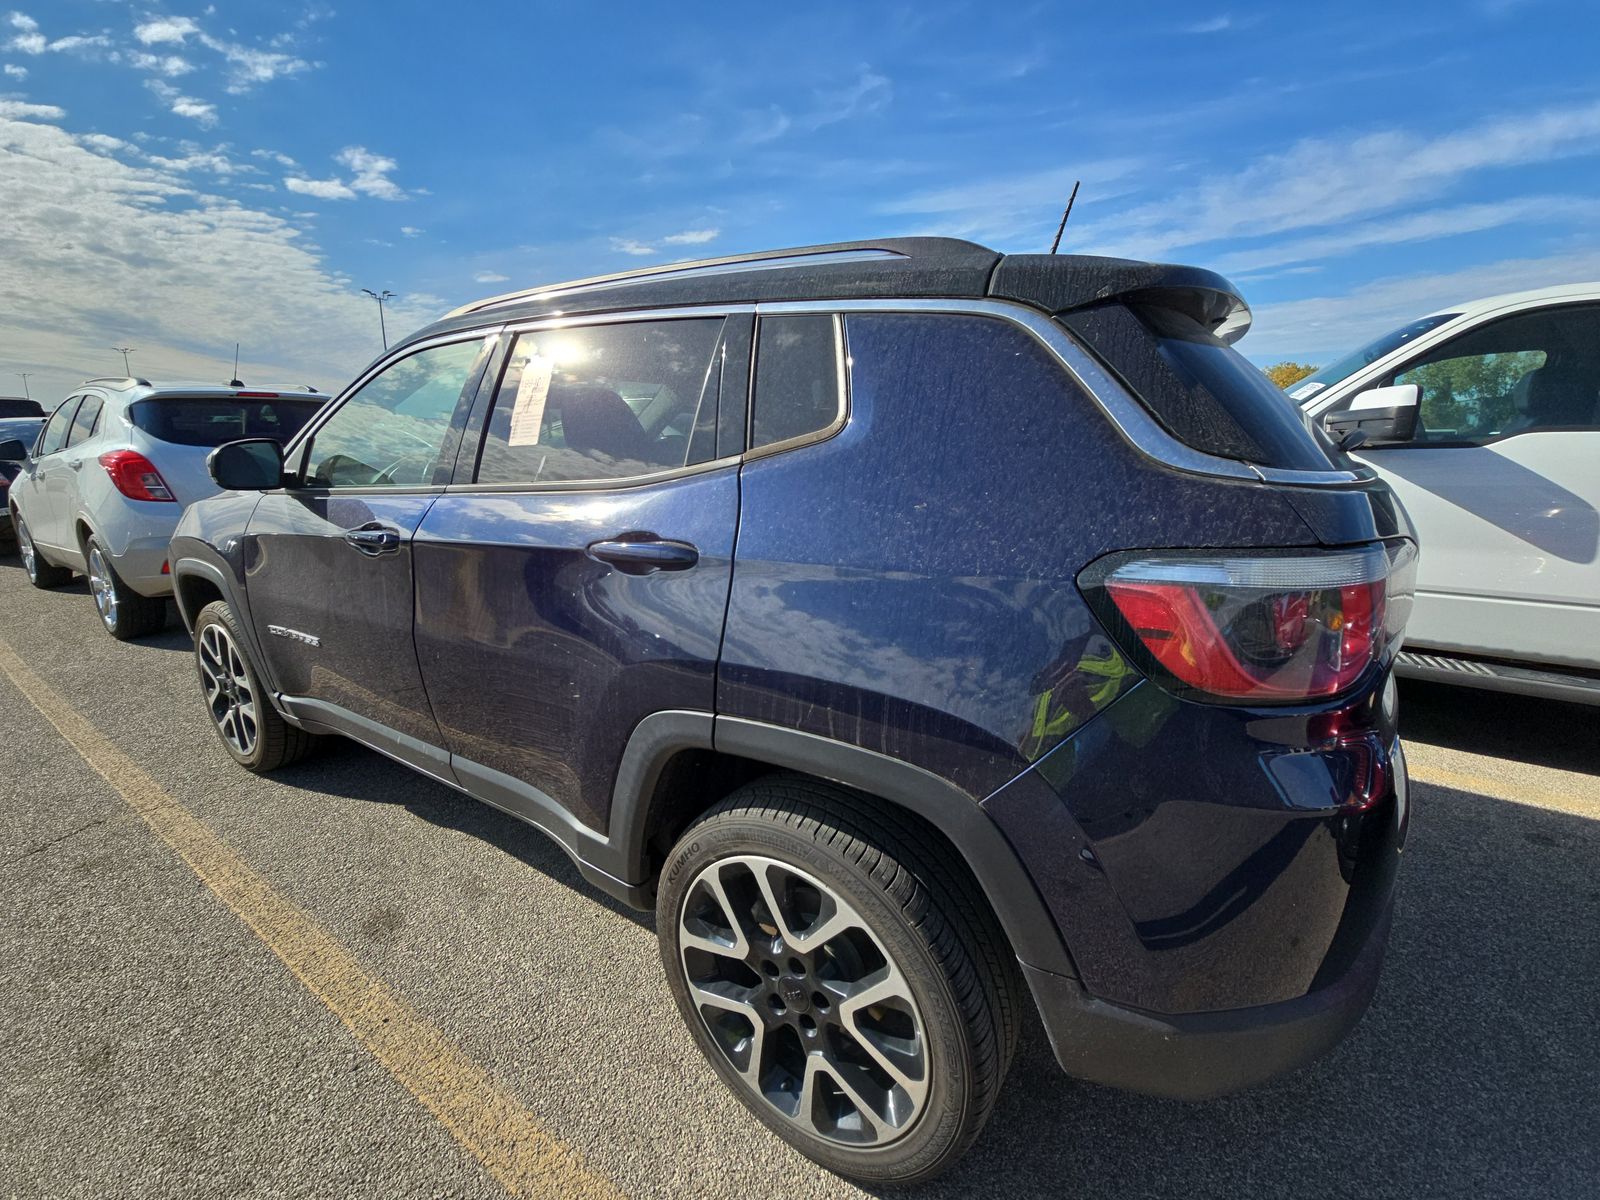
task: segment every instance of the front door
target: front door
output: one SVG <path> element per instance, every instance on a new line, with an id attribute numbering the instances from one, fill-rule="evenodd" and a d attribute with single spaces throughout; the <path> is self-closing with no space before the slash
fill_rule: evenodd
<path id="1" fill-rule="evenodd" d="M 483 355 L 482 336 L 410 353 L 386 365 L 336 406 L 291 453 L 292 485 L 264 495 L 248 524 L 245 551 L 247 596 L 271 679 L 291 712 L 311 724 L 348 734 L 444 778 L 450 779 L 446 755 L 423 688 L 413 644 L 413 536 L 448 478 Z"/>
<path id="2" fill-rule="evenodd" d="M 1357 452 L 1383 474 L 1410 513 L 1421 543 L 1416 606 L 1407 639 L 1420 647 L 1594 669 L 1600 665 L 1600 305 L 1543 308 L 1480 325 L 1436 347 L 1399 370 L 1391 382 L 1421 386 L 1418 429 L 1409 444 Z"/>
<path id="3" fill-rule="evenodd" d="M 415 539 L 418 657 L 458 778 L 476 794 L 537 823 L 571 845 L 606 829 L 616 769 L 636 724 L 651 713 L 677 708 L 711 713 L 738 514 L 738 466 L 716 456 L 717 411 L 724 380 L 724 319 L 707 317 L 633 322 L 521 333 L 509 350 L 497 386 L 484 388 L 482 403 L 490 404 L 478 465 L 463 452 L 460 481 L 429 510 Z M 735 350 L 729 376 L 748 370 L 743 355 Z M 743 378 L 727 386 L 743 395 Z"/>

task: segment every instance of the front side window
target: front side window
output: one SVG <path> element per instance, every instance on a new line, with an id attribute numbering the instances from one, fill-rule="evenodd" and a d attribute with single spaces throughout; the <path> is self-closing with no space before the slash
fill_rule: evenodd
<path id="1" fill-rule="evenodd" d="M 512 345 L 494 400 L 476 478 L 479 483 L 569 482 L 639 477 L 713 459 L 724 319 L 716 318 L 632 322 L 525 332 Z"/>
<path id="2" fill-rule="evenodd" d="M 477 339 L 432 347 L 395 361 L 360 387 L 315 433 L 304 460 L 303 480 L 308 487 L 427 487 L 454 464 L 442 461 L 455 442 L 452 426 L 466 386 L 472 380 L 483 342 Z"/>
<path id="3" fill-rule="evenodd" d="M 812 435 L 834 426 L 842 414 L 841 367 L 843 359 L 842 336 L 837 317 L 825 314 L 763 316 L 759 321 L 750 444 L 754 449 Z"/>
<path id="4" fill-rule="evenodd" d="M 1420 386 L 1420 411 L 1414 442 L 1476 442 L 1538 429 L 1579 428 L 1600 426 L 1600 306 L 1580 306 L 1526 312 L 1473 329 L 1435 348 L 1394 375 L 1393 384 Z"/>
<path id="5" fill-rule="evenodd" d="M 62 448 L 82 397 L 74 396 L 65 401 L 51 416 L 42 433 L 37 451 L 37 456 L 44 456 L 56 452 Z"/>
<path id="6" fill-rule="evenodd" d="M 66 443 L 69 447 L 78 445 L 92 436 L 97 426 L 103 405 L 103 400 L 96 396 L 85 396 L 74 418 Z"/>

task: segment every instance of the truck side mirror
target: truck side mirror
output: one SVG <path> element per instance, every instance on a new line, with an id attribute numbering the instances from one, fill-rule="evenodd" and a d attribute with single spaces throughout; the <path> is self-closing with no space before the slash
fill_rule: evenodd
<path id="1" fill-rule="evenodd" d="M 1371 388 L 1357 394 L 1345 408 L 1327 414 L 1323 419 L 1324 428 L 1335 441 L 1342 441 L 1357 430 L 1365 435 L 1363 443 L 1369 447 L 1410 442 L 1415 434 L 1420 401 L 1420 387 L 1414 383 L 1394 386 Z"/>

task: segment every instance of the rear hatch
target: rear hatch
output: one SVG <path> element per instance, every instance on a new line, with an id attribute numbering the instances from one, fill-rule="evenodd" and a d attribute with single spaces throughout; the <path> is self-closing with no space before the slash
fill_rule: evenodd
<path id="1" fill-rule="evenodd" d="M 215 447 L 242 438 L 267 437 L 286 444 L 326 402 L 325 396 L 289 393 L 252 392 L 229 395 L 161 395 L 134 402 L 128 411 L 131 422 L 143 436 L 140 448 L 155 466 L 179 503 L 186 505 L 219 491 L 206 470 L 206 459 Z"/>

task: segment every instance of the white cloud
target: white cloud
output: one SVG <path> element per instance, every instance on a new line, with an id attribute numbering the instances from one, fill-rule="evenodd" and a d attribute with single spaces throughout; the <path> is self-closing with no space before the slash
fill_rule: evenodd
<path id="1" fill-rule="evenodd" d="M 316 180 L 298 177 L 286 177 L 283 182 L 289 191 L 326 200 L 351 200 L 356 198 L 356 194 L 347 184 L 337 179 Z"/>
<path id="2" fill-rule="evenodd" d="M 1076 181 L 1083 183 L 1082 201 L 1091 195 L 1099 202 L 1127 193 L 1142 162 L 1131 157 L 1079 163 L 1072 166 L 988 178 L 920 192 L 879 206 L 878 212 L 895 215 L 923 215 L 932 218 L 928 231 L 1011 245 L 1021 242 L 1032 249 L 1045 250 Z"/>
<path id="3" fill-rule="evenodd" d="M 7 100 L 0 100 L 0 118 L 19 119 L 35 119 L 51 121 L 63 119 L 66 115 L 66 111 L 58 106 Z"/>
<path id="4" fill-rule="evenodd" d="M 1196 35 L 1209 34 L 1225 31 L 1233 27 L 1233 21 L 1231 15 L 1225 13 L 1214 17 L 1196 22 L 1184 27 L 1183 32 Z"/>
<path id="5" fill-rule="evenodd" d="M 387 176 L 398 168 L 395 159 L 373 153 L 361 146 L 351 146 L 343 149 L 335 157 L 335 161 L 355 172 L 355 177 L 350 185 L 355 191 L 381 199 L 393 201 L 404 199 L 405 193 Z"/>
<path id="6" fill-rule="evenodd" d="M 491 271 L 480 271 L 473 276 L 474 282 L 482 284 L 492 284 L 508 282 L 510 277 L 506 275 Z"/>
<path id="7" fill-rule="evenodd" d="M 299 165 L 297 161 L 291 157 L 278 151 L 267 149 L 255 149 L 250 152 L 255 157 L 269 160 L 287 168 L 297 168 Z"/>
<path id="8" fill-rule="evenodd" d="M 889 78 L 862 65 L 855 82 L 841 89 L 816 92 L 817 104 L 813 110 L 799 118 L 799 124 L 808 129 L 815 130 L 834 123 L 877 112 L 886 107 L 892 98 L 892 87 Z"/>
<path id="9" fill-rule="evenodd" d="M 6 45 L 6 49 L 35 56 L 43 54 L 47 48 L 47 41 L 43 35 L 36 32 L 26 32 L 13 37 Z"/>
<path id="10" fill-rule="evenodd" d="M 134 50 L 128 57 L 130 64 L 138 69 L 149 70 L 170 78 L 186 74 L 196 69 L 192 63 L 178 55 L 157 55 Z"/>
<path id="11" fill-rule="evenodd" d="M 426 232 L 424 229 L 408 225 L 400 227 L 400 231 L 403 236 L 409 238 L 419 237 Z"/>
<path id="12" fill-rule="evenodd" d="M 118 160 L 103 146 L 50 123 L 63 115 L 55 106 L 0 103 L 0 195 L 5 197 L 6 252 L 0 256 L 0 295 L 28 295 L 29 303 L 0 310 L 0 344 L 16 370 L 38 371 L 32 381 L 36 392 L 61 398 L 75 382 L 100 370 L 106 346 L 119 337 L 140 347 L 141 369 L 157 377 L 227 379 L 234 339 L 244 342 L 243 378 L 265 384 L 341 386 L 379 346 L 370 300 L 351 293 L 350 283 L 330 267 L 303 227 L 288 217 L 204 191 L 195 181 L 206 176 Z M 435 298 L 412 294 L 390 306 L 391 331 L 413 328 L 436 315 Z"/>
<path id="13" fill-rule="evenodd" d="M 130 148 L 130 144 L 123 140 L 109 135 L 94 133 L 77 136 L 77 140 L 84 146 L 106 153 Z"/>
<path id="14" fill-rule="evenodd" d="M 8 63 L 4 65 L 3 71 L 7 77 L 14 78 L 20 81 L 26 79 L 29 73 L 27 68 Z"/>
<path id="15" fill-rule="evenodd" d="M 704 228 L 687 230 L 674 234 L 664 236 L 661 240 L 664 244 L 675 245 L 695 245 L 707 243 L 718 237 L 721 232 L 719 228 Z"/>
<path id="16" fill-rule="evenodd" d="M 8 14 L 7 23 L 21 32 L 34 32 L 38 30 L 38 22 L 29 16 L 18 11 L 13 11 Z"/>
<path id="17" fill-rule="evenodd" d="M 611 247 L 614 251 L 630 255 L 639 256 L 653 255 L 657 252 L 654 247 L 636 240 L 628 238 L 611 237 L 609 241 Z"/>
<path id="18" fill-rule="evenodd" d="M 189 17 L 162 17 L 149 20 L 137 25 L 134 30 L 134 36 L 143 45 L 167 44 L 184 44 L 187 38 L 200 32 L 200 26 Z"/>
<path id="19" fill-rule="evenodd" d="M 166 103 L 173 114 L 196 121 L 202 128 L 212 128 L 219 122 L 216 105 L 181 93 L 171 85 L 155 79 L 148 79 L 144 85 Z"/>
<path id="20" fill-rule="evenodd" d="M 1544 257 L 1503 260 L 1444 273 L 1406 275 L 1377 280 L 1341 295 L 1322 296 L 1264 306 L 1256 310 L 1253 326 L 1239 346 L 1245 353 L 1263 362 L 1285 354 L 1321 356 L 1349 350 L 1401 324 L 1440 309 L 1502 293 L 1600 278 L 1600 248 L 1569 251 Z"/>

